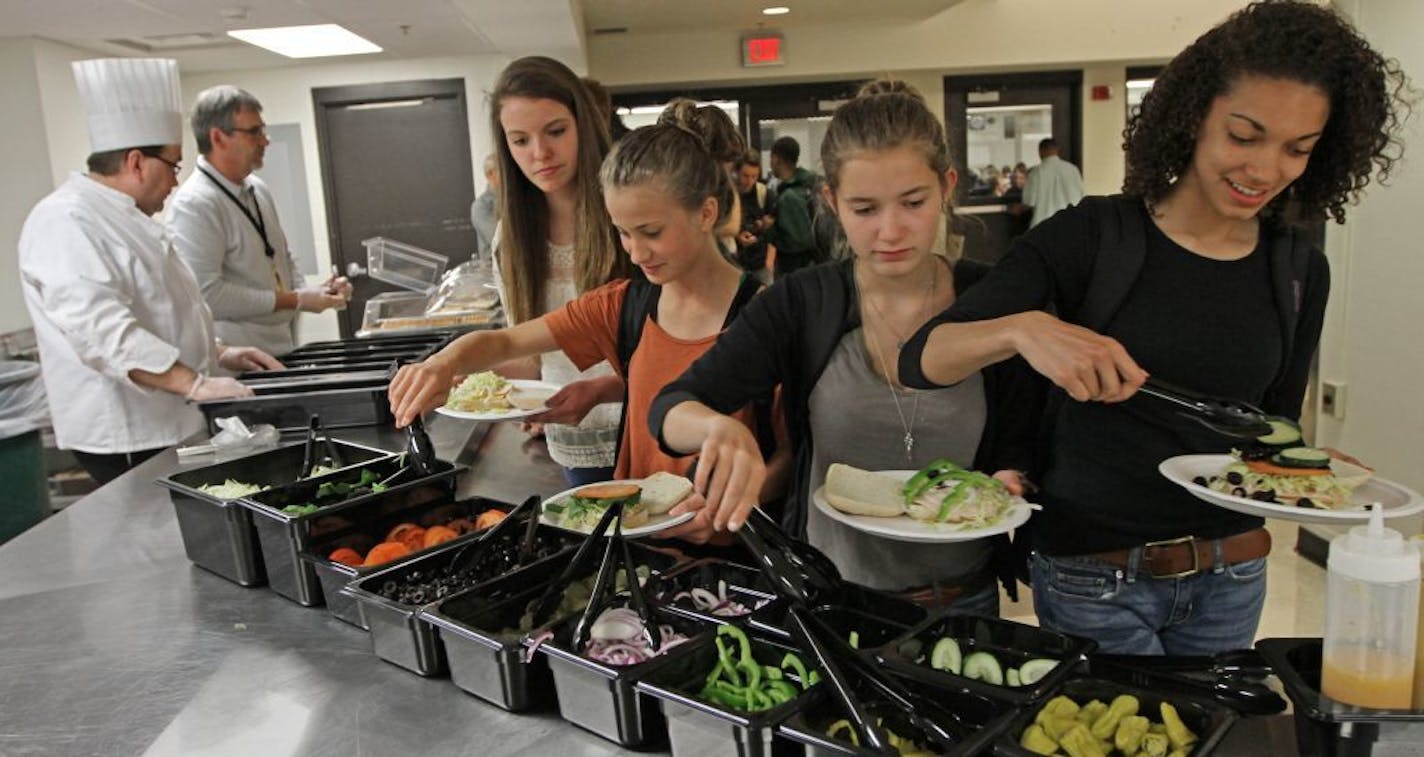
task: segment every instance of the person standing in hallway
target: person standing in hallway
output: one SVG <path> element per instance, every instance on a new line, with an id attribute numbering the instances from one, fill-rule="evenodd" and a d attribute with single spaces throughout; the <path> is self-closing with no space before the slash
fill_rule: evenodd
<path id="1" fill-rule="evenodd" d="M 194 102 L 190 123 L 200 154 L 196 168 L 175 194 L 167 216 L 176 249 L 193 272 L 216 321 L 218 336 L 226 342 L 255 345 L 272 354 L 286 354 L 296 346 L 295 328 L 298 313 L 344 308 L 353 291 L 349 281 L 334 274 L 321 284 L 308 286 L 292 256 L 269 188 L 254 172 L 262 166 L 268 140 L 260 103 L 252 94 L 231 85 L 220 85 L 201 91 Z"/>
<path id="2" fill-rule="evenodd" d="M 1046 138 L 1039 142 L 1040 164 L 1031 169 L 1022 190 L 1022 203 L 1032 209 L 1030 228 L 1037 225 L 1062 209 L 1078 203 L 1085 195 L 1082 176 L 1078 168 L 1060 157 L 1060 144 L 1052 138 Z"/>
<path id="3" fill-rule="evenodd" d="M 772 172 L 778 180 L 776 205 L 777 209 L 775 224 L 765 233 L 764 240 L 775 247 L 775 275 L 780 277 L 800 268 L 820 262 L 821 258 L 816 249 L 812 224 L 814 192 L 818 183 L 814 173 L 797 165 L 800 154 L 800 144 L 792 137 L 782 136 L 772 144 L 770 162 Z"/>
<path id="4" fill-rule="evenodd" d="M 776 196 L 760 179 L 761 168 L 759 152 L 748 149 L 741 158 L 737 170 L 737 182 L 741 211 L 741 223 L 737 238 L 738 251 L 737 262 L 743 269 L 752 273 L 765 283 L 770 284 L 771 272 L 768 268 L 769 257 L 774 259 L 774 253 L 764 239 L 765 233 L 775 224 Z"/>
<path id="5" fill-rule="evenodd" d="M 161 224 L 153 219 L 174 187 L 181 159 L 181 99 L 176 61 L 165 59 L 99 59 L 74 62 L 73 68 L 86 114 L 91 148 L 87 173 L 76 173 L 33 208 L 20 232 L 19 257 L 22 290 L 35 331 L 57 445 L 73 452 L 83 467 L 101 485 L 203 428 L 202 416 L 190 402 L 252 395 L 252 391 L 233 379 L 209 375 L 219 369 L 244 370 L 282 367 L 272 356 L 251 347 L 223 347 L 216 342 L 213 322 L 191 271 L 175 253 Z"/>
<path id="6" fill-rule="evenodd" d="M 483 167 L 486 184 L 486 188 L 473 203 L 471 211 L 472 221 L 477 237 L 477 256 L 493 256 L 495 234 L 499 220 L 499 203 L 500 181 L 496 156 L 492 153 L 485 157 Z"/>

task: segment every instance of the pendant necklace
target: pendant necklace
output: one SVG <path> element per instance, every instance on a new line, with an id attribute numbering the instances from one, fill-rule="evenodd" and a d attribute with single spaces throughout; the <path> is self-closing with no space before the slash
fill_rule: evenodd
<path id="1" fill-rule="evenodd" d="M 888 365 L 873 330 L 866 323 L 863 327 L 881 368 L 904 434 L 902 439 L 905 451 L 907 467 L 913 467 L 914 427 L 918 414 L 920 392 L 914 391 L 910 416 L 907 422 L 901 403 L 888 369 Z M 872 299 L 865 298 L 885 324 L 899 338 L 899 334 Z M 932 301 L 937 278 L 937 270 L 932 275 L 925 302 L 925 307 Z M 902 349 L 907 339 L 897 341 L 897 350 Z"/>

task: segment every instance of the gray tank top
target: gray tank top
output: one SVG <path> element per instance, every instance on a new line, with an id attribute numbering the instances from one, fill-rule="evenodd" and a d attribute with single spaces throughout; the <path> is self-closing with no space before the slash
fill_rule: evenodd
<path id="1" fill-rule="evenodd" d="M 905 431 L 885 380 L 872 371 L 860 328 L 844 335 L 811 393 L 809 403 L 813 449 L 809 492 L 821 488 L 830 463 L 839 462 L 870 470 L 918 469 L 938 458 L 947 458 L 964 467 L 971 466 L 986 424 L 987 410 L 982 374 L 978 372 L 954 386 L 929 391 L 897 390 L 900 408 L 907 423 L 919 400 L 912 428 L 914 437 L 913 456 L 907 462 L 903 440 Z M 885 539 L 858 531 L 830 519 L 808 501 L 807 539 L 831 558 L 846 579 L 880 589 L 893 590 L 921 587 L 936 581 L 951 582 L 985 568 L 992 548 L 986 539 L 950 544 L 923 544 Z"/>

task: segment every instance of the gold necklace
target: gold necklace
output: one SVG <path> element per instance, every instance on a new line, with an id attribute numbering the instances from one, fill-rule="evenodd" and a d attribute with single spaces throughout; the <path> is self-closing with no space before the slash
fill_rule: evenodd
<path id="1" fill-rule="evenodd" d="M 897 350 L 902 350 L 910 337 L 901 333 L 873 299 L 866 297 L 864 298 L 882 321 L 897 339 L 896 346 Z M 931 278 L 923 301 L 920 310 L 920 324 L 929 318 L 926 314 L 932 301 L 937 285 L 938 263 L 932 260 Z"/>
<path id="2" fill-rule="evenodd" d="M 904 446 L 907 467 L 913 467 L 914 425 L 917 420 L 920 392 L 912 390 L 913 400 L 909 421 L 907 422 L 889 370 L 878 340 L 875 336 L 872 328 L 867 322 L 863 327 L 881 368 L 904 434 L 902 441 Z M 932 277 L 926 300 L 925 305 L 932 301 L 937 279 L 937 269 Z M 894 334 L 899 335 L 877 306 L 871 301 L 872 307 Z M 900 341 L 897 346 L 897 351 L 903 348 L 905 341 Z M 858 291 L 862 289 L 857 277 L 855 281 Z"/>

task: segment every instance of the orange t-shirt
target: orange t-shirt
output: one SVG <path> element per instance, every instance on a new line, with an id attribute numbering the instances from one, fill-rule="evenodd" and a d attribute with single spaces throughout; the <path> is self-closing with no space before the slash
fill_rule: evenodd
<path id="1" fill-rule="evenodd" d="M 615 478 L 642 478 L 659 471 L 685 475 L 695 460 L 691 457 L 674 458 L 664 453 L 648 429 L 648 415 L 652 401 L 663 388 L 677 378 L 716 341 L 716 335 L 694 340 L 679 339 L 667 334 L 651 316 L 646 322 L 640 340 L 631 358 L 627 376 L 628 396 L 623 437 L 620 441 Z M 580 371 L 605 360 L 618 372 L 617 340 L 621 310 L 630 281 L 619 280 L 589 291 L 545 316 L 544 320 L 561 349 Z M 754 412 L 747 406 L 732 416 L 754 430 Z"/>

